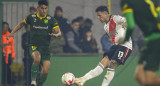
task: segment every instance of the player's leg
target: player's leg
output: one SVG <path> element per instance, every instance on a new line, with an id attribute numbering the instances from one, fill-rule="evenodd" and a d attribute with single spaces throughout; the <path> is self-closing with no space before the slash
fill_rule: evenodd
<path id="1" fill-rule="evenodd" d="M 136 69 L 135 76 L 136 81 L 142 86 L 144 86 L 144 79 L 145 81 L 144 72 L 144 65 L 143 64 L 139 64 Z"/>
<path id="2" fill-rule="evenodd" d="M 102 62 L 98 62 L 100 63 L 93 69 L 83 76 L 83 77 L 85 80 L 86 81 L 95 77 L 98 76 L 103 72 L 104 68 L 108 67 L 108 66 L 110 62 L 109 58 L 107 57 L 109 56 L 105 56 L 101 61 Z"/>
<path id="3" fill-rule="evenodd" d="M 144 73 L 145 73 L 144 66 L 146 65 L 146 61 L 147 57 L 146 57 L 141 54 L 138 64 L 138 65 L 135 72 L 135 78 L 138 83 L 142 86 L 144 86 L 144 82 L 145 78 Z"/>
<path id="4" fill-rule="evenodd" d="M 37 80 L 38 83 L 37 84 L 38 86 L 42 86 L 43 85 L 47 78 L 48 73 L 50 68 L 50 63 L 51 65 L 50 60 L 50 56 L 51 58 L 49 50 L 49 46 L 41 46 L 39 49 L 39 50 L 41 53 L 41 72 Z"/>
<path id="5" fill-rule="evenodd" d="M 104 68 L 106 68 L 110 62 L 108 57 L 106 56 L 100 61 L 102 62 L 98 62 L 100 63 L 93 69 L 87 73 L 82 77 L 78 78 L 75 79 L 75 83 L 80 86 L 84 86 L 83 85 L 85 82 L 86 81 L 93 78 L 98 76 L 103 72 Z"/>
<path id="6" fill-rule="evenodd" d="M 145 86 L 159 86 L 160 84 L 160 76 L 157 76 L 155 72 L 153 71 L 145 71 Z"/>
<path id="7" fill-rule="evenodd" d="M 32 82 L 31 83 L 33 86 L 36 85 L 36 78 L 39 71 L 39 66 L 41 58 L 40 53 L 38 51 L 34 51 L 32 54 L 33 62 L 31 69 L 31 78 Z"/>
<path id="8" fill-rule="evenodd" d="M 107 69 L 107 72 L 102 83 L 102 86 L 108 86 L 113 78 L 115 73 L 115 69 L 119 66 L 119 63 L 115 60 L 111 60 L 111 61 Z"/>
<path id="9" fill-rule="evenodd" d="M 110 63 L 110 57 L 112 57 L 113 56 L 115 51 L 116 51 L 117 47 L 118 46 L 112 46 L 108 52 L 104 53 L 103 57 L 104 57 L 99 63 L 96 67 L 87 73 L 82 77 L 78 78 L 75 79 L 75 83 L 80 86 L 84 86 L 83 85 L 85 82 L 86 81 L 93 78 L 98 76 L 103 72 L 104 68 L 107 68 Z"/>
<path id="10" fill-rule="evenodd" d="M 83 77 L 85 80 L 86 81 L 95 77 L 99 75 L 103 72 L 104 68 L 108 67 L 108 66 L 110 62 L 109 58 L 107 57 L 109 56 L 105 56 L 97 66 L 93 69 L 83 76 Z"/>
<path id="11" fill-rule="evenodd" d="M 47 78 L 48 73 L 50 68 L 50 63 L 51 65 L 50 61 L 44 61 L 42 64 L 42 69 L 40 75 L 38 79 L 38 86 L 42 86 L 46 80 Z"/>
<path id="12" fill-rule="evenodd" d="M 121 64 L 124 64 L 127 59 L 130 55 L 131 54 L 131 50 L 126 47 L 122 46 L 119 46 L 119 48 L 115 50 L 117 51 L 113 54 L 115 55 L 113 56 L 111 61 L 108 67 L 106 74 L 102 83 L 102 86 L 108 86 L 113 78 L 115 73 L 115 69 Z"/>
<path id="13" fill-rule="evenodd" d="M 154 51 L 156 52 L 152 51 L 154 52 L 154 55 L 152 53 L 152 57 L 153 56 L 155 57 L 148 58 L 146 61 L 146 63 L 144 67 L 144 72 L 145 70 L 144 75 L 145 79 L 144 82 L 145 86 L 160 86 L 160 76 L 156 75 L 156 71 L 160 70 L 159 69 L 160 61 L 159 56 L 156 56 L 155 54 L 159 52 Z"/>
<path id="14" fill-rule="evenodd" d="M 141 57 L 143 57 L 144 61 L 144 79 L 145 77 L 144 82 L 145 85 L 143 86 L 160 86 L 160 76 L 158 76 L 156 75 L 156 71 L 160 70 L 159 69 L 160 63 L 160 57 L 159 59 L 160 53 L 159 54 L 160 49 L 159 45 L 160 43 L 160 39 L 154 39 L 156 40 L 147 41 L 146 43 L 142 49 Z"/>

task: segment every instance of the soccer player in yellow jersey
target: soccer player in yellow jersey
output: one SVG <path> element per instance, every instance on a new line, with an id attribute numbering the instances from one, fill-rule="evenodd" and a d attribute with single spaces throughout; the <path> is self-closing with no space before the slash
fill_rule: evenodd
<path id="1" fill-rule="evenodd" d="M 39 11 L 35 14 L 31 14 L 26 17 L 23 21 L 18 24 L 8 37 L 12 36 L 12 35 L 20 29 L 26 24 L 29 24 L 30 26 L 30 44 L 29 42 L 30 49 L 29 51 L 33 59 L 33 63 L 31 69 L 31 78 L 32 80 L 31 85 L 34 86 L 42 86 L 46 79 L 49 71 L 50 65 L 50 56 L 49 47 L 51 36 L 55 36 L 56 37 L 61 35 L 61 32 L 59 26 L 57 22 L 54 18 L 47 14 L 48 6 L 48 2 L 45 0 L 40 0 L 39 2 L 38 0 L 38 5 L 37 10 Z M 38 78 L 37 75 L 40 71 L 39 70 L 39 66 L 41 66 L 41 72 L 39 76 Z"/>

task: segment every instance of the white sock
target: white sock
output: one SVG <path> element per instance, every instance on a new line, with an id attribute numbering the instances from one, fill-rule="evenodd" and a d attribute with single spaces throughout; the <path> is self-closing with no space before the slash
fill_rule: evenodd
<path id="1" fill-rule="evenodd" d="M 86 81 L 93 78 L 98 76 L 103 72 L 104 68 L 104 66 L 100 63 L 96 66 L 98 67 L 96 67 L 84 75 L 82 78 Z"/>
<path id="2" fill-rule="evenodd" d="M 114 69 L 108 68 L 107 72 L 102 83 L 102 86 L 108 86 L 113 78 L 114 76 L 115 70 Z"/>

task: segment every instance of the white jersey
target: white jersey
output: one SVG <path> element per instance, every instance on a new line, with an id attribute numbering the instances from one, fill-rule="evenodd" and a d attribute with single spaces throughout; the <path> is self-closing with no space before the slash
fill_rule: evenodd
<path id="1" fill-rule="evenodd" d="M 123 39 L 125 38 L 126 29 L 122 27 L 122 24 L 126 22 L 126 19 L 124 17 L 117 15 L 113 15 L 110 17 L 110 21 L 106 24 L 104 25 L 104 29 L 107 33 L 110 39 L 112 39 L 112 43 L 115 45 L 118 45 L 119 43 L 119 40 L 120 38 Z M 132 50 L 132 40 L 130 37 L 129 41 L 128 41 L 123 44 L 119 44 L 121 45 L 126 47 Z"/>

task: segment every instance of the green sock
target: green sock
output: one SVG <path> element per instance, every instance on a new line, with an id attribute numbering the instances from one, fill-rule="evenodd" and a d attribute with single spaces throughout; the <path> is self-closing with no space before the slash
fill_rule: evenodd
<path id="1" fill-rule="evenodd" d="M 43 86 L 44 82 L 46 81 L 47 77 L 44 77 L 41 73 L 38 80 L 38 86 Z"/>
<path id="2" fill-rule="evenodd" d="M 36 81 L 36 78 L 39 71 L 39 66 L 37 65 L 32 64 L 31 71 L 31 79 L 32 81 Z"/>

